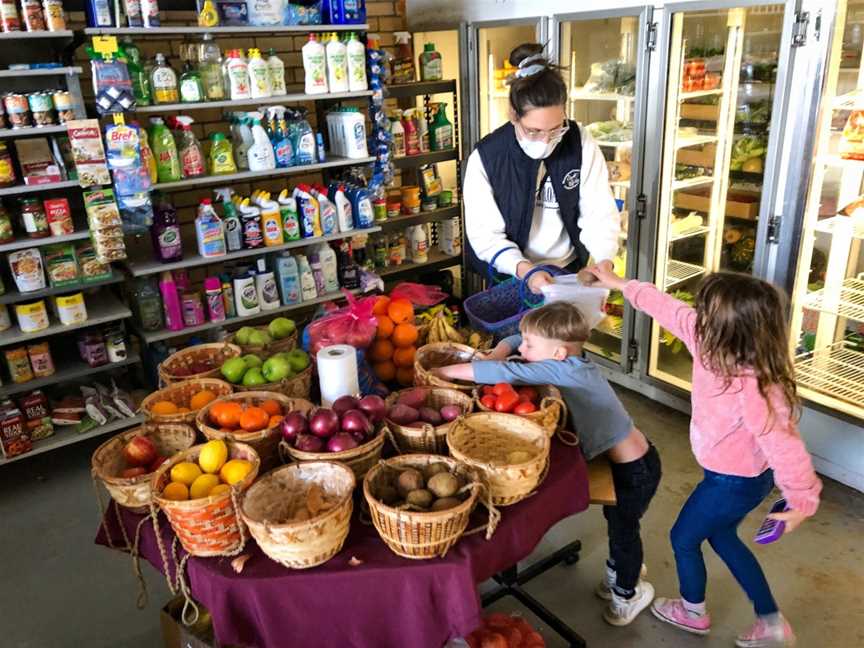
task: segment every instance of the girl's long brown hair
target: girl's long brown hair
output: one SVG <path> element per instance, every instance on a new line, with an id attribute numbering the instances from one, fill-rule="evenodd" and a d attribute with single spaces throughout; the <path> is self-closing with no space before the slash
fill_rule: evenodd
<path id="1" fill-rule="evenodd" d="M 702 282 L 695 299 L 696 319 L 695 330 L 701 351 L 701 360 L 704 366 L 724 379 L 727 389 L 733 380 L 749 369 L 755 373 L 759 391 L 773 413 L 767 390 L 773 385 L 779 386 L 787 404 L 795 417 L 800 410 L 785 321 L 785 299 L 781 292 L 769 283 L 747 275 L 719 271 L 710 275 Z"/>

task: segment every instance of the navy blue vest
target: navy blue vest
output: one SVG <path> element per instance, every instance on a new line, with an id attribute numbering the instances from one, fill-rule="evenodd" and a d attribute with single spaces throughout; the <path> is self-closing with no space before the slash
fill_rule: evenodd
<path id="1" fill-rule="evenodd" d="M 535 160 L 526 155 L 519 145 L 512 123 L 508 122 L 485 137 L 478 143 L 477 148 L 491 186 L 495 202 L 504 219 L 507 238 L 523 250 L 528 242 L 537 196 L 537 178 L 541 160 Z M 584 267 L 588 263 L 589 253 L 580 240 L 579 216 L 580 180 L 582 160 L 581 132 L 577 123 L 570 120 L 570 128 L 552 154 L 544 160 L 560 210 L 562 220 L 578 256 L 579 268 Z M 468 261 L 474 271 L 486 275 L 488 265 L 477 258 L 469 242 L 468 247 Z M 466 214 L 466 218 L 471 218 L 471 214 Z"/>

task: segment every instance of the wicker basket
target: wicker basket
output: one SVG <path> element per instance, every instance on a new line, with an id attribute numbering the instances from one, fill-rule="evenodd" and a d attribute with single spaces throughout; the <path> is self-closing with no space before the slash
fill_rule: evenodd
<path id="1" fill-rule="evenodd" d="M 159 365 L 158 374 L 161 384 L 170 384 L 178 382 L 206 378 L 219 378 L 221 365 L 225 360 L 241 356 L 241 348 L 235 345 L 220 342 L 216 343 L 194 345 L 180 350 L 171 355 Z M 183 366 L 187 367 L 195 361 L 202 361 L 211 364 L 214 368 L 208 371 L 190 375 L 178 375 L 172 372 L 177 368 Z"/>
<path id="2" fill-rule="evenodd" d="M 353 507 L 352 495 L 356 482 L 353 472 L 342 464 L 330 462 L 311 462 L 285 466 L 273 470 L 259 480 L 246 492 L 241 508 L 242 517 L 262 551 L 273 560 L 289 568 L 304 569 L 323 564 L 339 552 L 348 534 Z M 290 522 L 291 510 L 298 499 L 303 497 L 313 483 L 320 487 L 326 497 L 336 501 L 332 507 L 307 520 Z"/>
<path id="3" fill-rule="evenodd" d="M 145 415 L 147 419 L 159 423 L 184 423 L 190 425 L 194 425 L 198 410 L 192 410 L 185 412 L 167 415 L 154 415 L 151 410 L 152 405 L 160 401 L 169 401 L 180 407 L 188 407 L 189 401 L 193 395 L 205 389 L 214 393 L 217 398 L 223 396 L 231 394 L 233 389 L 229 383 L 213 378 L 204 378 L 195 380 L 188 380 L 172 384 L 149 395 L 141 402 L 140 409 Z"/>
<path id="4" fill-rule="evenodd" d="M 476 350 L 466 345 L 453 343 L 434 343 L 421 346 L 415 354 L 414 373 L 414 384 L 420 386 L 433 386 L 459 390 L 465 392 L 472 392 L 475 386 L 473 383 L 455 383 L 436 377 L 431 373 L 431 369 L 454 364 L 469 362 L 474 358 Z"/>
<path id="5" fill-rule="evenodd" d="M 436 454 L 447 454 L 446 434 L 449 427 L 449 422 L 435 427 L 427 423 L 419 427 L 406 426 L 398 424 L 388 418 L 386 422 L 400 453 L 409 453 L 414 452 Z M 426 404 L 437 410 L 446 405 L 451 404 L 459 406 L 464 414 L 470 414 L 473 410 L 473 399 L 463 391 L 435 387 L 426 389 L 427 395 Z M 402 390 L 390 394 L 386 400 L 388 410 L 396 404 L 401 394 L 408 390 Z M 423 389 L 415 387 L 409 390 Z"/>
<path id="6" fill-rule="evenodd" d="M 550 437 L 562 428 L 566 421 L 567 409 L 559 390 L 554 385 L 535 385 L 534 388 L 540 397 L 540 405 L 536 411 L 526 414 L 519 415 L 542 426 Z M 481 390 L 479 386 L 474 392 L 475 401 L 478 410 L 484 412 L 493 412 L 493 410 L 483 405 L 481 401 Z"/>
<path id="7" fill-rule="evenodd" d="M 291 351 L 297 347 L 298 333 L 297 328 L 293 333 L 287 337 L 277 340 L 273 340 L 268 344 L 263 346 L 243 345 L 239 344 L 236 340 L 236 332 L 227 338 L 228 342 L 241 348 L 243 356 L 250 353 L 267 357 L 271 356 L 277 353 Z M 252 327 L 265 332 L 269 334 L 267 325 L 266 326 Z"/>
<path id="8" fill-rule="evenodd" d="M 245 526 L 240 517 L 236 505 L 240 494 L 250 486 L 257 476 L 260 468 L 260 461 L 255 450 L 248 445 L 228 441 L 228 459 L 245 459 L 252 463 L 252 469 L 243 480 L 233 485 L 230 491 L 192 500 L 180 501 L 168 500 L 160 496 L 164 488 L 170 482 L 170 470 L 176 464 L 185 461 L 196 462 L 203 445 L 198 445 L 176 454 L 163 464 L 151 478 L 154 501 L 165 513 L 183 548 L 191 555 L 202 557 L 228 555 L 238 552 L 244 544 L 247 536 Z"/>
<path id="9" fill-rule="evenodd" d="M 492 503 L 499 506 L 514 504 L 530 495 L 541 483 L 547 470 L 550 447 L 550 437 L 541 426 L 518 415 L 483 412 L 462 417 L 452 423 L 447 436 L 447 442 L 453 457 L 479 469 L 489 483 Z M 509 464 L 508 454 L 518 451 L 527 453 L 529 459 Z"/>
<path id="10" fill-rule="evenodd" d="M 470 467 L 451 458 L 430 454 L 408 454 L 382 461 L 368 472 L 363 482 L 363 491 L 373 523 L 381 538 L 394 553 L 405 558 L 419 560 L 443 556 L 459 539 L 467 527 L 471 514 L 480 498 L 482 487 L 478 473 Z M 463 478 L 470 487 L 465 491 L 469 495 L 460 505 L 442 511 L 426 512 L 389 507 L 375 497 L 379 484 L 387 478 L 388 471 L 409 468 L 422 469 L 430 463 L 446 463 L 452 473 Z M 497 513 L 493 510 L 490 514 L 487 539 L 491 536 L 497 521 Z"/>
<path id="11" fill-rule="evenodd" d="M 236 401 L 248 405 L 257 404 L 264 400 L 273 399 L 281 403 L 285 412 L 300 411 L 305 414 L 313 408 L 312 403 L 302 399 L 292 399 L 278 392 L 260 391 L 245 391 L 224 396 L 213 401 L 199 411 L 196 417 L 195 424 L 207 439 L 220 439 L 243 443 L 253 448 L 258 455 L 261 462 L 262 471 L 266 471 L 281 464 L 278 448 L 281 437 L 281 431 L 279 425 L 255 432 L 245 432 L 241 430 L 232 433 L 210 425 L 209 412 L 217 402 Z"/>
<path id="12" fill-rule="evenodd" d="M 236 392 L 262 391 L 277 392 L 289 397 L 306 399 L 310 398 L 311 392 L 313 369 L 311 363 L 307 368 L 290 378 L 281 381 L 277 383 L 270 383 L 249 387 L 245 387 L 241 385 L 235 385 L 234 388 Z"/>
<path id="13" fill-rule="evenodd" d="M 297 462 L 309 462 L 332 461 L 343 463 L 351 469 L 359 482 L 365 475 L 380 459 L 386 435 L 383 429 L 379 429 L 374 438 L 356 448 L 337 453 L 327 452 L 308 452 L 299 450 L 282 440 L 279 446 L 283 459 L 291 460 Z"/>
<path id="14" fill-rule="evenodd" d="M 148 423 L 139 427 L 122 432 L 101 444 L 94 452 L 91 459 L 91 470 L 94 477 L 101 482 L 114 500 L 119 504 L 138 512 L 146 512 L 152 498 L 151 484 L 153 473 L 131 478 L 117 476 L 127 467 L 122 450 L 133 437 L 145 435 L 153 441 L 159 455 L 169 457 L 191 447 L 195 443 L 196 431 L 190 425 L 182 424 Z"/>

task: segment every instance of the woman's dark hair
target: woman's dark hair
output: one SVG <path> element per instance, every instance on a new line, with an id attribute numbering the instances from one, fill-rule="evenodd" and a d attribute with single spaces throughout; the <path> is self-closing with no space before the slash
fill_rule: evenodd
<path id="1" fill-rule="evenodd" d="M 528 111 L 532 109 L 553 106 L 563 106 L 567 99 L 567 88 L 558 67 L 542 54 L 545 46 L 538 43 L 523 43 L 510 52 L 509 60 L 510 64 L 516 67 L 530 56 L 541 56 L 524 65 L 526 70 L 535 65 L 543 68 L 532 75 L 521 77 L 515 76 L 510 80 L 509 102 L 516 115 L 521 118 Z"/>

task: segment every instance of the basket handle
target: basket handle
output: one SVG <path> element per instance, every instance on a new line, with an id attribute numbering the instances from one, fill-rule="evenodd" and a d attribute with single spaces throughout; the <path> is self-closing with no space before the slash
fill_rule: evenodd
<path id="1" fill-rule="evenodd" d="M 518 249 L 518 247 L 511 246 L 503 248 L 495 253 L 487 265 L 487 275 L 488 283 L 490 287 L 503 282 L 501 281 L 496 281 L 494 264 L 498 257 L 504 252 L 509 250 Z"/>
<path id="2" fill-rule="evenodd" d="M 480 525 L 462 534 L 463 536 L 472 535 L 485 530 L 485 540 L 490 540 L 496 529 L 501 519 L 501 514 L 491 501 L 491 492 L 488 486 L 482 481 L 475 481 L 460 489 L 460 493 L 468 489 L 477 491 L 479 501 L 487 509 L 488 515 L 486 525 Z"/>
<path id="3" fill-rule="evenodd" d="M 393 447 L 399 455 L 403 454 L 389 426 L 386 423 L 382 425 L 382 431 L 387 437 Z"/>
<path id="4" fill-rule="evenodd" d="M 556 431 L 561 430 L 566 419 L 566 405 L 561 398 L 554 396 L 546 396 L 541 399 L 539 410 L 543 411 L 553 405 L 558 405 L 557 412 Z M 555 410 L 552 408 L 545 419 L 551 417 Z"/>
<path id="5" fill-rule="evenodd" d="M 530 301 L 526 293 L 526 289 L 528 281 L 533 274 L 541 271 L 549 273 L 554 273 L 563 271 L 558 266 L 550 265 L 537 265 L 527 272 L 518 285 L 519 298 L 522 303 L 529 308 L 535 308 L 541 306 L 544 302 L 543 295 L 539 296 L 539 301 L 535 302 Z"/>
<path id="6" fill-rule="evenodd" d="M 576 433 L 567 430 L 559 429 L 556 433 L 558 440 L 563 444 L 568 446 L 575 447 L 579 445 L 580 443 L 579 439 Z"/>

